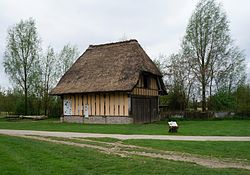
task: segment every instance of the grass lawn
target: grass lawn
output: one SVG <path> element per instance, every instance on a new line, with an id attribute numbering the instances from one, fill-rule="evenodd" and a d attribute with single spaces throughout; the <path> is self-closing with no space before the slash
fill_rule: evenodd
<path id="1" fill-rule="evenodd" d="M 56 131 L 65 131 L 78 132 L 101 133 L 106 133 L 129 134 L 148 134 L 165 135 L 169 134 L 168 131 L 167 121 L 158 122 L 150 124 L 139 124 L 117 125 L 88 124 L 63 123 L 59 123 L 59 121 L 54 119 L 54 120 L 49 119 L 49 120 L 36 121 L 26 120 L 8 121 L 5 119 L 0 119 L 0 129 L 18 129 L 33 130 Z M 250 120 L 220 120 L 218 121 L 213 120 L 209 121 L 179 121 L 178 123 L 180 127 L 178 131 L 177 135 L 205 135 L 228 136 L 250 136 Z"/>
<path id="2" fill-rule="evenodd" d="M 78 143 L 85 143 L 95 145 L 102 145 L 107 143 L 106 147 L 111 145 L 108 146 L 108 143 L 113 143 L 117 142 L 121 143 L 125 145 L 132 145 L 154 149 L 156 152 L 165 151 L 172 151 L 182 153 L 188 153 L 194 155 L 198 155 L 207 157 L 212 158 L 219 158 L 219 159 L 243 162 L 250 163 L 250 142 L 243 142 L 213 141 L 173 141 L 159 140 L 141 139 L 137 139 L 121 140 L 113 138 L 96 138 L 92 137 L 92 138 L 75 139 L 64 138 L 52 137 L 47 137 L 53 139 L 67 141 L 72 141 Z"/>
<path id="3" fill-rule="evenodd" d="M 140 146 L 153 148 L 161 150 L 171 151 L 175 151 L 193 154 L 209 156 L 213 157 L 226 159 L 237 160 L 241 161 L 248 162 L 250 163 L 250 142 L 233 142 L 211 141 L 175 141 L 153 140 L 138 140 L 130 139 L 132 140 L 127 140 L 121 141 L 126 144 L 127 144 Z"/>
<path id="4" fill-rule="evenodd" d="M 207 168 L 190 163 L 170 161 L 166 160 L 141 157 L 140 156 L 122 157 L 101 153 L 95 150 L 87 148 L 82 148 L 39 141 L 15 137 L 4 136 L 0 135 L 0 170 L 1 174 L 17 174 L 21 175 L 38 174 L 44 175 L 49 174 L 57 175 L 58 174 L 129 174 L 186 174 L 184 175 L 193 174 L 191 175 L 199 174 L 210 175 L 208 174 L 233 175 L 245 175 L 250 174 L 250 171 L 239 169 L 215 169 Z"/>

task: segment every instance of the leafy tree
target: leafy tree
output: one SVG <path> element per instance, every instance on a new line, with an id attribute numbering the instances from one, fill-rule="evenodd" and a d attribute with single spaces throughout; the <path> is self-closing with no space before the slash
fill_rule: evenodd
<path id="1" fill-rule="evenodd" d="M 24 109 L 24 113 L 27 114 L 28 102 L 28 94 L 29 92 L 35 84 L 35 81 L 40 74 L 38 66 L 39 66 L 39 59 L 40 41 L 36 30 L 35 21 L 30 18 L 29 20 L 21 21 L 9 29 L 8 32 L 6 50 L 4 56 L 4 60 L 3 64 L 6 72 L 9 76 L 11 80 L 17 87 L 21 89 L 24 94 L 24 102 L 25 100 Z"/>
<path id="2" fill-rule="evenodd" d="M 79 55 L 79 54 L 78 50 L 76 46 L 72 46 L 69 44 L 68 44 L 63 47 L 63 48 L 59 53 L 57 57 L 57 64 L 56 68 L 57 68 L 56 80 L 59 81 L 59 80 L 63 75 L 72 65 Z"/>
<path id="3" fill-rule="evenodd" d="M 55 69 L 57 61 L 56 63 L 56 56 L 54 50 L 51 46 L 49 46 L 46 51 L 45 56 L 44 54 L 41 61 L 42 79 L 42 96 L 43 100 L 44 114 L 47 115 L 48 115 L 48 106 L 50 101 L 49 90 L 55 85 L 56 81 L 56 69 Z"/>
<path id="4" fill-rule="evenodd" d="M 202 111 L 206 110 L 206 101 L 207 87 L 210 86 L 210 95 L 212 95 L 212 88 L 216 78 L 217 83 L 220 76 L 220 82 L 227 82 L 230 87 L 236 74 L 235 67 L 231 69 L 231 65 L 240 65 L 237 67 L 241 67 L 243 62 L 244 58 L 240 51 L 234 46 L 230 35 L 229 24 L 226 14 L 221 10 L 221 5 L 217 4 L 214 0 L 201 0 L 197 5 L 195 10 L 190 19 L 187 27 L 185 36 L 183 40 L 182 46 L 184 57 L 187 58 L 191 65 L 190 68 L 196 77 L 201 86 L 202 96 Z M 236 63 L 235 59 L 240 60 Z M 236 64 L 230 64 L 235 62 Z"/>
<path id="5" fill-rule="evenodd" d="M 232 94 L 235 96 L 236 102 L 236 112 L 240 114 L 250 116 L 250 86 L 248 85 L 242 85 L 237 88 L 237 90 Z"/>
<path id="6" fill-rule="evenodd" d="M 236 101 L 233 95 L 226 90 L 221 90 L 214 94 L 214 95 L 209 97 L 208 103 L 210 108 L 211 109 L 215 111 L 233 110 L 235 109 Z"/>

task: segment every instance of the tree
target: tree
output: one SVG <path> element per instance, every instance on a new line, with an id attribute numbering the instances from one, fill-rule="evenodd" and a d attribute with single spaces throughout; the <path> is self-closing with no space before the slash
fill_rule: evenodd
<path id="1" fill-rule="evenodd" d="M 57 83 L 59 80 L 63 75 L 72 65 L 77 58 L 78 58 L 79 54 L 78 50 L 76 46 L 72 46 L 69 44 L 68 44 L 63 47 L 63 48 L 59 53 L 57 57 L 57 67 L 56 65 L 57 71 L 56 77 Z"/>
<path id="2" fill-rule="evenodd" d="M 40 42 L 36 29 L 35 22 L 31 17 L 29 20 L 21 21 L 8 30 L 7 42 L 3 65 L 4 65 L 5 71 L 9 76 L 11 80 L 17 87 L 21 89 L 24 94 L 24 98 L 25 104 L 24 108 L 24 113 L 27 114 L 28 102 L 28 94 L 30 90 L 35 84 L 34 82 L 40 74 L 38 66 L 39 66 L 39 58 Z"/>
<path id="3" fill-rule="evenodd" d="M 215 73 L 216 76 L 214 78 L 217 92 L 221 90 L 226 90 L 230 94 L 235 91 L 236 91 L 238 87 L 243 85 L 244 84 L 246 79 L 245 64 L 244 54 L 238 49 L 240 48 L 235 47 L 230 50 L 230 57 L 222 62 L 218 63 L 220 65 L 215 65 L 216 70 Z"/>
<path id="4" fill-rule="evenodd" d="M 211 94 L 212 88 L 216 78 L 221 75 L 220 73 L 227 75 L 224 78 L 236 72 L 229 68 L 231 64 L 224 64 L 229 63 L 231 59 L 232 63 L 236 57 L 239 61 L 245 58 L 240 54 L 240 51 L 233 46 L 233 42 L 230 35 L 229 24 L 226 14 L 221 10 L 221 5 L 217 4 L 214 0 L 202 0 L 197 4 L 196 8 L 189 21 L 183 41 L 182 46 L 184 57 L 187 58 L 190 63 L 190 68 L 196 77 L 201 86 L 202 96 L 202 110 L 205 111 L 206 109 L 206 99 L 207 87 L 210 86 L 210 96 Z M 230 77 L 229 79 L 223 79 L 226 81 L 230 81 Z"/>
<path id="5" fill-rule="evenodd" d="M 57 61 L 56 63 L 56 56 L 54 50 L 51 46 L 49 46 L 45 54 L 42 58 L 41 62 L 42 78 L 42 92 L 44 107 L 44 114 L 47 115 L 48 115 L 48 105 L 50 100 L 49 91 L 55 84 L 56 73 L 56 69 L 55 69 Z"/>
<path id="6" fill-rule="evenodd" d="M 236 112 L 241 115 L 250 117 L 250 86 L 249 84 L 247 85 L 240 85 L 234 93 L 233 95 L 235 96 L 236 100 Z"/>

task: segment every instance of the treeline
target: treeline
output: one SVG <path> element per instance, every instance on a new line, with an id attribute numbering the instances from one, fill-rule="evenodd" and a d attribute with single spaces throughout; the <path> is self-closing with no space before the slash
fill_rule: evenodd
<path id="1" fill-rule="evenodd" d="M 35 21 L 31 18 L 27 20 L 22 20 L 13 26 L 8 30 L 8 34 L 6 42 L 6 49 L 5 49 L 3 65 L 6 73 L 9 77 L 13 85 L 13 89 L 6 89 L 8 90 L 1 89 L 0 93 L 1 95 L 0 101 L 1 107 L 1 111 L 16 114 L 21 114 L 25 115 L 30 114 L 42 114 L 51 116 L 60 115 L 61 102 L 59 98 L 50 96 L 49 92 L 58 82 L 61 76 L 64 74 L 77 58 L 79 54 L 76 47 L 69 44 L 65 45 L 57 54 L 51 46 L 48 46 L 44 51 L 41 46 L 41 40 L 37 32 Z"/>
<path id="2" fill-rule="evenodd" d="M 170 110 L 195 110 L 199 108 L 203 111 L 209 110 L 222 111 L 236 111 L 240 113 L 250 113 L 250 96 L 249 85 L 246 84 L 245 57 L 244 53 L 235 44 L 230 34 L 229 22 L 225 13 L 222 8 L 221 4 L 219 4 L 214 0 L 201 0 L 197 5 L 190 19 L 186 29 L 186 32 L 183 38 L 179 52 L 166 57 L 161 55 L 155 62 L 163 74 L 165 83 L 169 92 L 168 96 L 161 98 L 161 105 L 167 105 Z"/>
<path id="3" fill-rule="evenodd" d="M 2 115 L 25 115 L 25 104 L 24 95 L 20 90 L 14 89 L 9 89 L 7 90 L 1 89 L 0 94 L 0 111 Z M 61 99 L 58 97 L 49 97 L 47 102 L 48 106 L 46 108 L 45 104 L 44 99 L 40 97 L 33 94 L 32 94 L 28 96 L 27 103 L 28 108 L 27 110 L 27 114 L 30 115 L 46 115 L 50 117 L 57 117 L 61 115 Z"/>
<path id="4" fill-rule="evenodd" d="M 237 88 L 236 90 L 231 93 L 225 90 L 221 90 L 217 92 L 213 95 L 208 97 L 207 100 L 207 110 L 212 111 L 223 111 L 234 112 L 237 114 L 245 116 L 250 116 L 250 86 L 246 84 L 247 85 L 242 85 L 238 87 Z M 160 97 L 160 104 L 163 105 L 167 105 L 169 110 L 172 111 L 185 111 L 183 110 L 193 111 L 197 110 L 202 107 L 201 106 L 201 102 L 197 100 L 193 97 L 189 99 L 188 100 L 184 93 L 177 90 L 170 89 L 170 90 L 167 96 L 164 96 Z"/>

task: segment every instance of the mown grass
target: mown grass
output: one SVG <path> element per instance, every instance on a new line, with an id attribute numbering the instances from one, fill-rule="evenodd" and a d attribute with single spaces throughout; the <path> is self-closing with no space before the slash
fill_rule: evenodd
<path id="1" fill-rule="evenodd" d="M 224 141 L 226 142 L 218 141 L 175 141 L 153 140 L 140 140 L 130 139 L 132 140 L 127 140 L 121 141 L 125 144 L 135 145 L 140 146 L 152 148 L 161 150 L 172 151 L 176 151 L 186 153 L 201 155 L 212 157 L 227 159 L 246 162 L 250 162 L 250 142 L 232 142 Z"/>
<path id="2" fill-rule="evenodd" d="M 0 170 L 1 174 L 9 174 L 30 175 L 36 174 L 47 175 L 51 174 L 55 175 L 60 174 L 115 174 L 170 174 L 184 174 L 186 175 L 190 174 L 195 175 L 201 174 L 208 175 L 212 174 L 229 175 L 238 175 L 243 174 L 245 175 L 250 174 L 250 171 L 239 169 L 212 169 L 189 163 L 171 161 L 159 159 L 147 158 L 138 156 L 126 157 L 122 157 L 101 153 L 95 150 L 87 148 L 82 148 L 45 142 L 24 138 L 13 137 L 0 135 Z"/>
<path id="3" fill-rule="evenodd" d="M 242 162 L 250 163 L 250 142 L 244 142 L 216 141 L 171 141 L 161 140 L 139 139 L 135 139 L 123 140 L 112 138 L 84 138 L 83 140 L 76 138 L 73 139 L 65 138 L 47 137 L 49 138 L 59 140 L 70 141 L 78 143 L 85 143 L 93 145 L 98 145 L 106 147 L 110 147 L 110 145 L 106 145 L 103 143 L 113 143 L 117 142 L 121 143 L 125 145 L 132 145 L 155 149 L 153 150 L 157 152 L 162 151 L 175 151 L 181 153 L 186 153 L 208 157 L 223 159 Z"/>
<path id="4" fill-rule="evenodd" d="M 64 123 L 60 123 L 59 120 L 46 120 L 38 121 L 26 120 L 8 121 L 5 119 L 0 119 L 0 129 L 15 129 L 32 130 L 55 131 L 83 132 L 94 133 L 101 133 L 132 134 L 145 134 L 168 135 L 168 126 L 166 121 L 158 122 L 150 124 L 139 124 L 117 125 L 89 124 Z M 216 121 L 212 120 L 213 121 L 179 121 L 178 123 L 180 127 L 176 135 L 201 135 L 232 136 L 250 136 L 250 120 L 220 120 Z"/>

